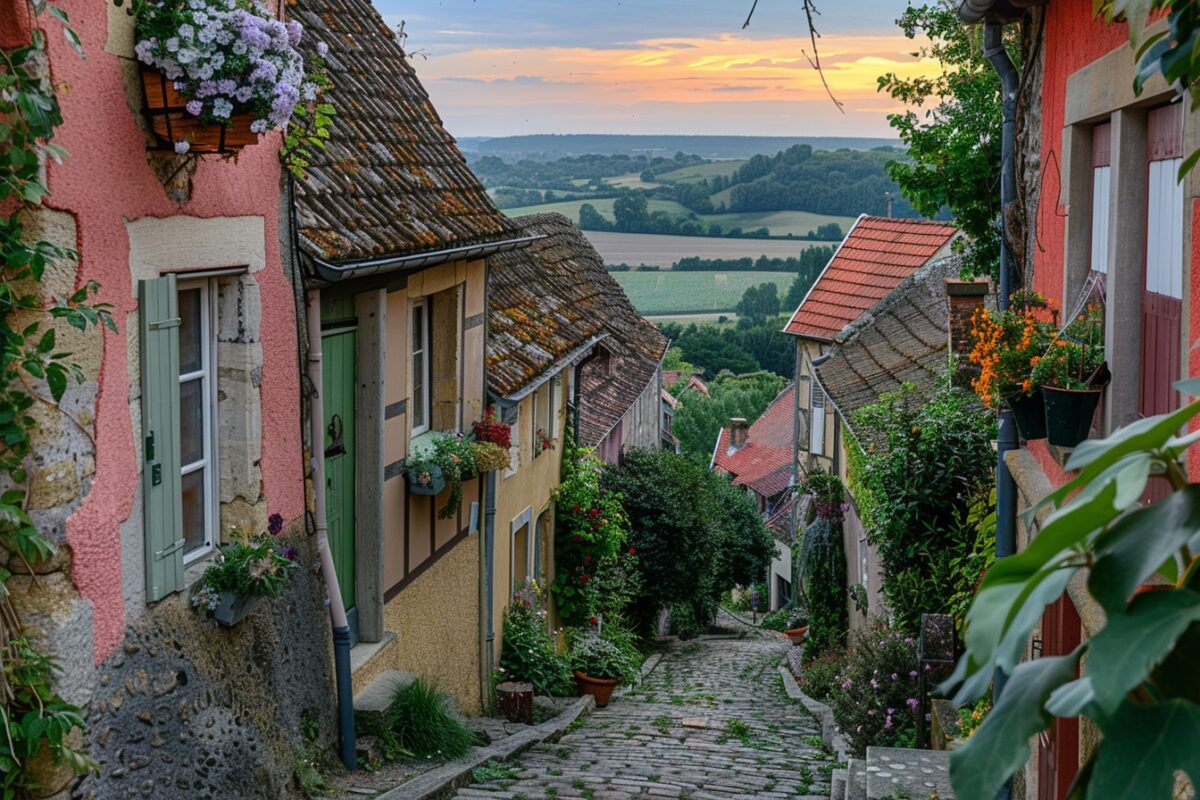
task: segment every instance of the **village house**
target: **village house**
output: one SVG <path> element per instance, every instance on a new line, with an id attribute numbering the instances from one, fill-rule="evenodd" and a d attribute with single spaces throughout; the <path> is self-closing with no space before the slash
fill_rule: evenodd
<path id="1" fill-rule="evenodd" d="M 326 149 L 316 153 L 305 177 L 294 182 L 295 258 L 300 262 L 309 304 L 319 303 L 323 368 L 321 386 L 325 438 L 316 457 L 324 457 L 329 535 L 342 596 L 357 644 L 352 656 L 356 695 L 377 679 L 393 686 L 399 672 L 424 677 L 451 696 L 460 710 L 475 713 L 485 704 L 488 679 L 481 656 L 487 556 L 482 535 L 485 480 L 477 476 L 464 480 L 456 503 L 452 485 L 435 494 L 416 483 L 422 472 L 407 467 L 431 457 L 439 437 L 469 434 L 489 404 L 485 371 L 488 256 L 531 240 L 495 209 L 439 119 L 396 37 L 368 0 L 299 0 L 291 11 L 309 32 L 310 46 L 329 46 L 330 97 L 339 119 Z"/>
<path id="2" fill-rule="evenodd" d="M 577 401 L 581 367 L 610 336 L 604 325 L 607 307 L 605 297 L 582 270 L 577 255 L 588 246 L 581 233 L 564 217 L 548 213 L 514 220 L 523 235 L 534 238 L 529 247 L 489 257 L 487 356 L 488 386 L 491 406 L 499 419 L 511 425 L 510 467 L 487 476 L 488 522 L 488 610 L 485 618 L 488 668 L 499 660 L 503 614 L 514 592 L 531 579 L 545 588 L 553 580 L 554 494 L 560 482 L 563 453 L 573 434 L 568 411 Z"/>
<path id="3" fill-rule="evenodd" d="M 1134 420 L 1176 409 L 1181 401 L 1171 384 L 1200 369 L 1194 301 L 1200 300 L 1200 272 L 1195 249 L 1200 227 L 1200 177 L 1194 170 L 1179 183 L 1176 176 L 1184 157 L 1194 149 L 1200 120 L 1156 72 L 1150 74 L 1140 95 L 1132 90 L 1137 69 L 1126 23 L 1106 24 L 1087 0 L 1056 0 L 1027 13 L 1006 3 L 981 2 L 962 7 L 959 14 L 966 23 L 1023 21 L 1031 36 L 1029 61 L 1021 66 L 1029 89 L 1022 94 L 1016 156 L 1021 186 L 1012 217 L 1025 223 L 1009 240 L 1017 270 L 1014 286 L 1034 289 L 1055 300 L 1066 314 L 1089 300 L 1102 306 L 1105 353 L 1111 376 L 1093 424 L 1093 436 L 1105 436 Z M 1014 781 L 1014 796 L 1040 800 L 1061 800 L 1099 737 L 1092 723 L 1060 718 L 1037 742 L 1027 766 Z M 1049 606 L 1025 653 L 1028 658 L 1068 653 L 1103 625 L 1103 615 L 1082 581 L 1072 581 L 1063 597 Z M 1017 487 L 1019 509 L 1032 505 L 1068 479 L 1062 468 L 1069 452 L 1036 439 L 1009 453 L 1006 462 Z M 1036 533 L 1037 523 L 1027 526 L 1019 516 L 1015 544 L 1021 550 Z M 1162 497 L 1153 478 L 1147 497 Z M 1200 465 L 1194 451 L 1189 466 L 1193 473 Z"/>
<path id="4" fill-rule="evenodd" d="M 872 374 L 877 386 L 868 387 L 868 393 L 849 403 L 843 397 L 836 404 L 817 375 L 818 367 L 834 358 L 852 340 L 861 339 L 863 330 L 875 330 L 875 312 L 887 305 L 888 296 L 918 273 L 949 256 L 956 229 L 944 222 L 860 216 L 795 311 L 783 332 L 796 337 L 796 396 L 794 453 L 798 484 L 802 485 L 806 474 L 816 468 L 837 474 L 846 482 L 847 419 L 853 409 L 878 397 L 869 393 L 870 388 L 899 387 L 891 373 L 901 373 L 910 360 L 903 350 L 879 355 L 869 348 L 856 353 L 854 370 L 879 370 Z M 842 536 L 847 559 L 847 586 L 864 586 L 856 605 L 852 599 L 850 621 L 861 628 L 870 614 L 881 611 L 880 583 L 877 561 L 870 552 L 864 527 L 849 492 Z M 939 339 L 944 347 L 946 335 L 943 321 Z M 871 336 L 887 347 L 886 338 L 874 333 Z M 946 302 L 939 298 L 932 313 Z M 796 526 L 803 527 L 808 520 L 797 520 Z"/>
<path id="5" fill-rule="evenodd" d="M 30 458 L 28 508 L 37 528 L 60 547 L 49 563 L 34 563 L 36 578 L 16 574 L 6 586 L 24 622 L 38 635 L 37 644 L 59 663 L 56 686 L 66 700 L 83 707 L 89 724 L 86 750 L 101 765 L 76 791 L 94 797 L 124 796 L 134 783 L 144 797 L 276 796 L 290 779 L 303 716 L 320 723 L 324 745 L 333 732 L 329 631 L 319 575 L 295 569 L 280 596 L 231 629 L 203 619 L 189 601 L 201 575 L 222 546 L 240 535 L 275 529 L 303 565 L 316 563 L 315 546 L 305 530 L 304 467 L 292 264 L 283 246 L 288 241 L 286 204 L 282 201 L 278 132 L 245 147 L 236 160 L 176 154 L 173 142 L 152 131 L 134 47 L 133 18 L 110 3 L 71 4 L 71 23 L 81 38 L 85 61 L 71 47 L 59 25 L 48 17 L 33 19 L 29 4 L 13 3 L 0 15 L 0 40 L 6 49 L 29 41 L 34 24 L 46 27 L 48 74 L 71 90 L 59 94 L 64 120 L 54 140 L 71 153 L 62 163 L 46 163 L 46 177 L 53 202 L 31 212 L 27 234 L 79 253 L 50 265 L 39 289 L 46 305 L 96 280 L 120 332 L 103 334 L 97 327 L 80 334 L 62 321 L 55 323 L 59 347 L 83 370 L 81 383 L 70 383 L 57 410 L 48 404 L 35 408 L 40 423 Z M 57 792 L 71 774 L 43 775 L 43 790 Z M 30 571 L 14 555 L 8 565 L 15 573 Z"/>
<path id="6" fill-rule="evenodd" d="M 713 471 L 728 476 L 734 485 L 743 487 L 752 494 L 757 509 L 775 538 L 775 551 L 768 580 L 770 595 L 766 610 L 775 610 L 791 600 L 793 579 L 791 549 L 794 539 L 794 528 L 791 523 L 794 496 L 795 384 L 790 384 L 777 395 L 752 425 L 744 419 L 732 419 L 730 426 L 720 429 L 709 467 Z"/>

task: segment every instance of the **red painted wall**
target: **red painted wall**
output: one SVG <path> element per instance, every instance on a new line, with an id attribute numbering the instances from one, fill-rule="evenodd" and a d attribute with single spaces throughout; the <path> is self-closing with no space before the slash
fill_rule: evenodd
<path id="1" fill-rule="evenodd" d="M 1067 80 L 1071 74 L 1115 49 L 1129 46 L 1127 26 L 1123 24 L 1107 24 L 1093 14 L 1091 0 L 1056 0 L 1045 7 L 1044 70 L 1041 155 L 1042 172 L 1040 202 L 1037 217 L 1038 246 L 1034 252 L 1034 288 L 1050 297 L 1062 300 L 1066 209 L 1060 204 L 1062 167 L 1061 154 Z M 1193 235 L 1190 258 L 1191 282 L 1191 308 L 1200 308 L 1200 205 L 1194 202 L 1191 215 Z M 1029 448 L 1054 484 L 1064 483 L 1067 477 L 1048 452 L 1044 442 L 1034 442 Z M 1190 314 L 1189 341 L 1200 339 L 1200 314 Z M 1200 354 L 1193 349 L 1188 356 L 1189 375 L 1200 373 Z M 1193 451 L 1189 464 L 1192 474 L 1200 474 L 1200 453 Z"/>
<path id="2" fill-rule="evenodd" d="M 261 470 L 269 511 L 292 521 L 303 513 L 304 499 L 298 402 L 299 392 L 293 294 L 281 266 L 279 220 L 280 196 L 279 133 L 243 151 L 237 162 L 204 159 L 195 174 L 192 198 L 180 206 L 169 199 L 147 163 L 143 135 L 127 102 L 118 58 L 105 51 L 109 3 L 96 0 L 61 1 L 84 44 L 88 60 L 82 60 L 70 49 L 56 21 L 45 21 L 53 79 L 70 87 L 60 96 L 65 121 L 57 140 L 72 156 L 49 170 L 49 206 L 73 214 L 78 227 L 79 283 L 95 278 L 102 286 L 100 301 L 112 303 L 122 333 L 106 335 L 95 422 L 96 472 L 89 495 L 67 524 L 67 539 L 73 554 L 73 580 L 94 611 L 94 656 L 98 664 L 121 643 L 125 628 L 120 556 L 120 523 L 143 512 L 134 502 L 138 480 L 135 437 L 130 414 L 125 323 L 136 305 L 130 272 L 126 221 L 182 215 L 201 217 L 256 216 L 264 218 L 266 266 L 254 276 L 260 288 L 263 317 L 261 336 L 264 361 L 261 386 L 263 435 Z"/>

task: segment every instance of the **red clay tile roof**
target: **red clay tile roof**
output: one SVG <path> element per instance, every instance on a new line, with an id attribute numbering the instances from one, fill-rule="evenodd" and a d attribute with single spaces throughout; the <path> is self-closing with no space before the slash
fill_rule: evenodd
<path id="1" fill-rule="evenodd" d="M 745 485 L 761 496 L 769 498 L 785 490 L 791 484 L 793 459 L 795 384 L 790 384 L 772 402 L 760 417 L 748 428 L 746 445 L 732 453 L 729 452 L 730 428 L 721 428 L 713 459 L 713 465 L 732 475 L 734 485 Z"/>
<path id="2" fill-rule="evenodd" d="M 863 216 L 859 218 L 785 328 L 785 333 L 832 341 L 843 328 L 875 305 L 946 246 L 958 231 L 951 225 L 931 221 Z"/>
<path id="3" fill-rule="evenodd" d="M 305 178 L 295 180 L 295 202 L 301 251 L 331 263 L 386 256 L 407 255 L 510 238 L 514 227 L 493 205 L 433 107 L 399 41 L 369 0 L 295 0 L 287 9 L 306 29 L 300 48 L 310 57 L 319 43 L 328 45 L 327 70 L 333 85 L 328 95 L 337 112 L 326 149 L 314 149 Z"/>

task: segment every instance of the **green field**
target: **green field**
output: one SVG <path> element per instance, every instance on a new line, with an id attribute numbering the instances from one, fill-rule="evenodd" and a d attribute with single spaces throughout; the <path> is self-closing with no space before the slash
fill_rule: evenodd
<path id="1" fill-rule="evenodd" d="M 726 231 L 737 226 L 749 232 L 763 226 L 769 229 L 771 236 L 785 237 L 789 234 L 800 237 L 824 224 L 837 221 L 844 234 L 854 222 L 854 218 L 822 215 L 801 211 L 770 211 L 701 215 L 697 218 L 706 224 L 718 224 Z M 562 214 L 578 223 L 579 209 L 584 203 L 591 203 L 599 213 L 608 219 L 613 220 L 613 198 L 598 199 L 578 199 L 503 210 L 506 215 L 513 217 L 537 213 L 554 212 Z M 680 217 L 688 217 L 691 212 L 683 206 L 673 201 L 650 199 L 648 203 L 648 210 L 652 212 L 661 210 Z"/>
<path id="2" fill-rule="evenodd" d="M 603 179 L 603 182 L 611 186 L 620 188 L 641 189 L 651 189 L 659 187 L 661 184 L 644 182 L 641 177 L 641 173 L 629 173 L 627 174 Z"/>
<path id="3" fill-rule="evenodd" d="M 747 288 L 763 283 L 775 283 L 781 296 L 785 295 L 795 277 L 791 273 L 773 272 L 682 272 L 660 271 L 656 272 L 618 272 L 610 273 L 622 287 L 636 308 L 644 315 L 691 315 L 709 313 L 732 312 Z"/>
<path id="4" fill-rule="evenodd" d="M 658 176 L 664 182 L 693 183 L 718 175 L 725 176 L 731 176 L 746 160 L 732 159 L 684 167 L 669 172 L 663 173 Z"/>

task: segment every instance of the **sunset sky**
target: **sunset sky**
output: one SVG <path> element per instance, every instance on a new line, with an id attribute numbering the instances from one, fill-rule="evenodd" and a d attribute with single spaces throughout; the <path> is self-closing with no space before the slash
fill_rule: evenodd
<path id="1" fill-rule="evenodd" d="M 891 70 L 909 75 L 931 69 L 910 56 L 916 46 L 893 24 L 908 0 L 818 0 L 821 61 L 835 94 L 845 105 L 844 115 L 833 106 L 803 54 L 811 51 L 799 0 L 761 0 L 749 29 L 741 30 L 751 0 L 373 0 L 394 29 L 405 21 L 406 43 L 419 74 L 451 133 L 457 136 L 492 136 L 528 133 L 622 133 L 892 136 L 885 117 L 895 104 L 876 91 L 876 77 Z"/>

